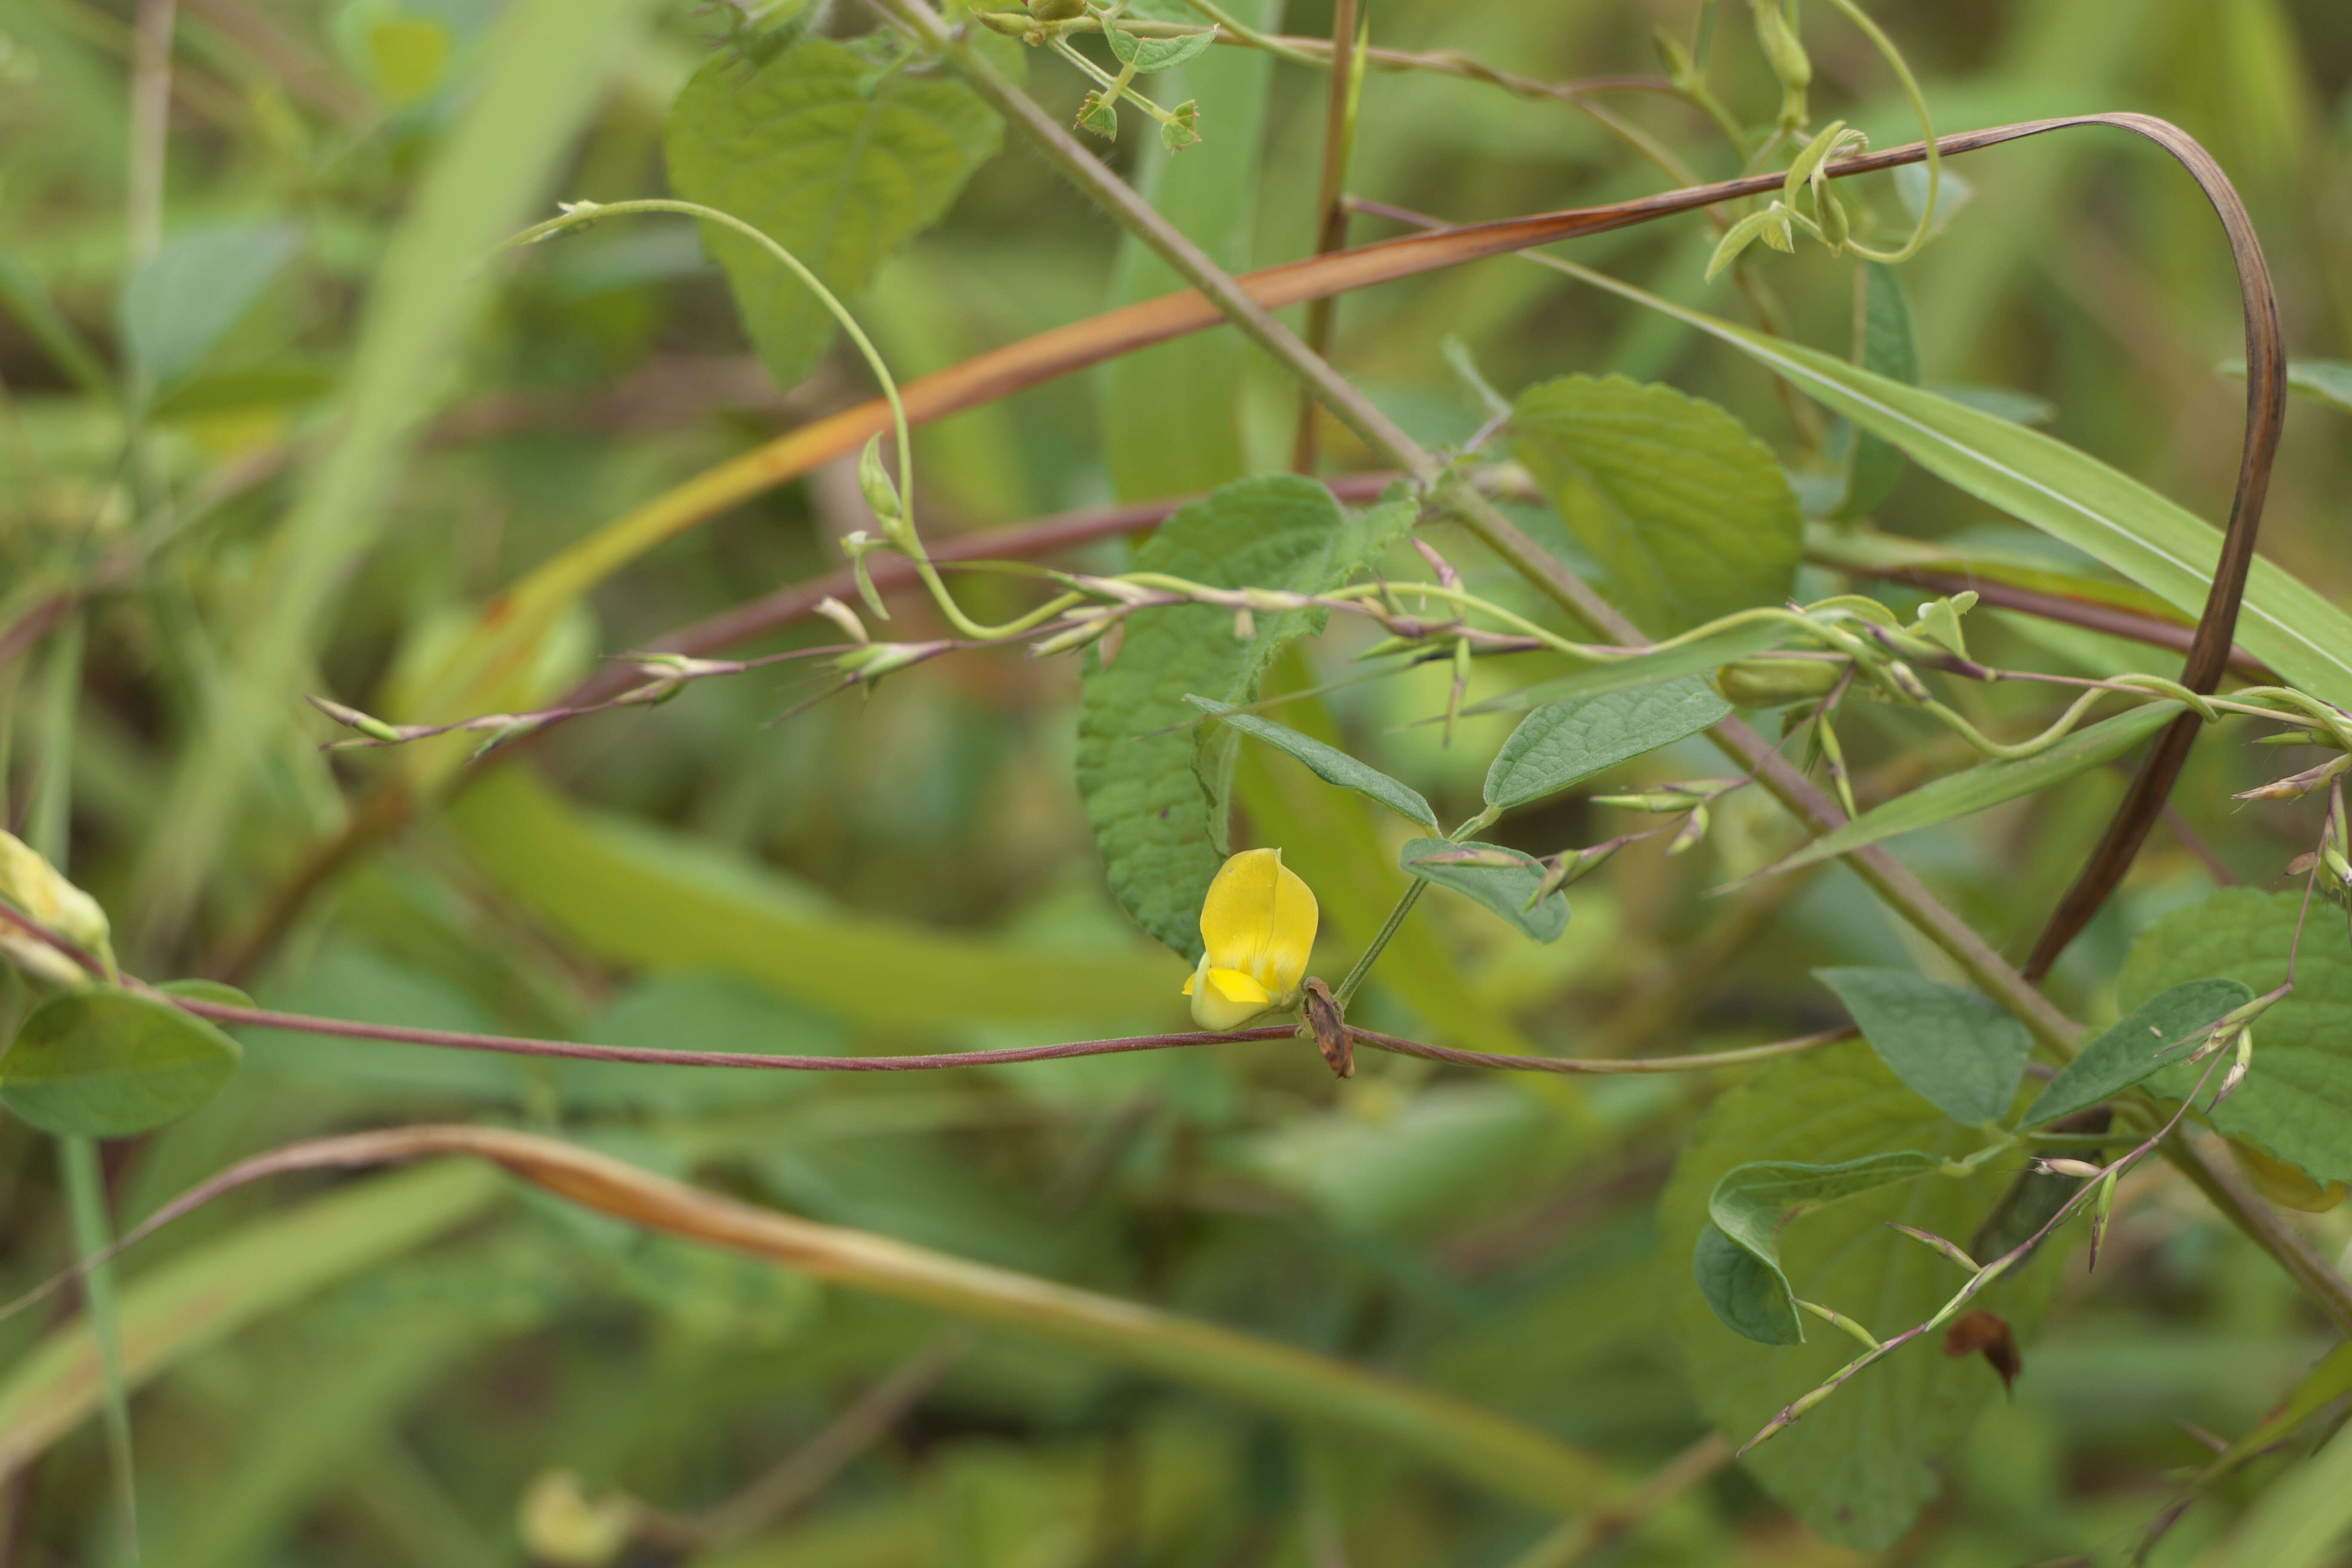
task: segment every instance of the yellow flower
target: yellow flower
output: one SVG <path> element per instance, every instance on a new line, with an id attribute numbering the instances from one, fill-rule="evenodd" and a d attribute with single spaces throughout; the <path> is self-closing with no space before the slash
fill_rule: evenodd
<path id="1" fill-rule="evenodd" d="M 1235 1029 L 1260 1015 L 1297 1004 L 1318 926 L 1318 911 L 1314 894 L 1303 880 L 1282 865 L 1279 849 L 1263 848 L 1244 851 L 1230 857 L 1211 884 L 1200 920 L 1204 952 L 1195 972 L 1183 984 L 1195 1021 L 1205 1030 L 1223 1032 Z"/>

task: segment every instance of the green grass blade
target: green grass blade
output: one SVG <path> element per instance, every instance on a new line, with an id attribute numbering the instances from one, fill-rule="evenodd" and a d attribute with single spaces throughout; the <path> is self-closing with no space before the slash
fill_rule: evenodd
<path id="1" fill-rule="evenodd" d="M 1988 762 L 1958 773 L 1946 775 L 1872 809 L 1757 875 L 1760 877 L 1787 872 L 1901 835 L 1940 824 L 2049 787 L 2124 754 L 2183 710 L 2179 704 L 2167 701 L 2145 704 L 2085 729 L 2028 758 Z"/>
<path id="2" fill-rule="evenodd" d="M 496 1172 L 478 1165 L 444 1163 L 356 1184 L 270 1218 L 255 1222 L 136 1278 L 121 1294 L 123 1370 L 127 1386 L 136 1388 L 178 1361 L 310 1292 L 432 1239 L 488 1205 L 503 1189 Z M 91 1414 L 100 1402 L 98 1352 L 89 1323 L 78 1320 L 47 1335 L 0 1378 L 0 1477 L 10 1475 Z"/>

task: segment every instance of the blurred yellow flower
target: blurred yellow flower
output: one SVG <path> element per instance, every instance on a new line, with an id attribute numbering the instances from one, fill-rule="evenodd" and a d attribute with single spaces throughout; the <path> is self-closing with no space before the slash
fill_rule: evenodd
<path id="1" fill-rule="evenodd" d="M 1318 926 L 1318 910 L 1314 895 L 1304 880 L 1283 866 L 1279 849 L 1263 848 L 1240 852 L 1229 858 L 1209 888 L 1200 921 L 1204 952 L 1195 972 L 1183 984 L 1195 1021 L 1205 1030 L 1223 1032 L 1235 1029 L 1260 1015 L 1297 1004 Z"/>

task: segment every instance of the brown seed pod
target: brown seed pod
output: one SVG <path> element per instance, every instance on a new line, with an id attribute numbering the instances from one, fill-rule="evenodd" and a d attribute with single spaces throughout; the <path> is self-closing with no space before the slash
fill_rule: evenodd
<path id="1" fill-rule="evenodd" d="M 1304 1017 L 1321 1055 L 1337 1078 L 1349 1079 L 1354 1073 L 1351 1041 L 1345 1025 L 1343 1009 L 1323 980 L 1309 976 L 1304 983 Z"/>

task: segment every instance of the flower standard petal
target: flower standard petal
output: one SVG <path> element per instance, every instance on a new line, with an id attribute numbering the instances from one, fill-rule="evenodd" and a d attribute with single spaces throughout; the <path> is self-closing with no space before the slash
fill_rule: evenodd
<path id="1" fill-rule="evenodd" d="M 1201 931 L 1205 950 L 1214 966 L 1255 973 L 1272 925 L 1278 879 L 1282 872 L 1278 850 L 1266 848 L 1242 851 L 1229 858 L 1213 881 L 1205 898 L 1201 918 Z"/>
<path id="2" fill-rule="evenodd" d="M 1286 867 L 1279 867 L 1266 952 L 1267 966 L 1259 972 L 1272 992 L 1286 998 L 1297 993 L 1305 977 L 1320 915 L 1315 895 L 1304 880 Z"/>

